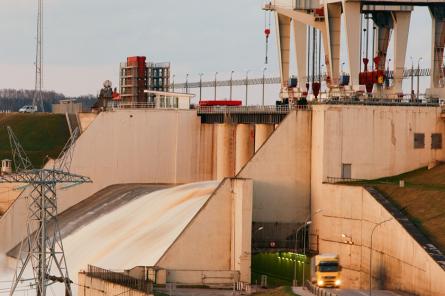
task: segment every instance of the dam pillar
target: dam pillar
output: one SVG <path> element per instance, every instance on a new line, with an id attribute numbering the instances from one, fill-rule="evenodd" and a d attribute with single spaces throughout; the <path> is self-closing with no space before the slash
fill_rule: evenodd
<path id="1" fill-rule="evenodd" d="M 341 24 L 341 14 L 342 8 L 341 3 L 330 3 L 325 5 L 324 9 L 326 18 L 327 45 L 324 49 L 327 49 L 326 55 L 328 56 L 328 60 L 326 63 L 326 67 L 330 76 L 331 80 L 331 84 L 338 85 L 339 81 L 340 65 L 340 48 L 341 40 L 340 42 Z"/>
<path id="2" fill-rule="evenodd" d="M 217 180 L 221 180 L 226 177 L 230 177 L 234 176 L 234 161 L 233 152 L 234 142 L 233 125 L 225 123 L 227 124 L 217 124 L 216 157 L 216 174 Z"/>
<path id="3" fill-rule="evenodd" d="M 254 153 L 254 147 L 253 134 L 251 131 L 251 126 L 248 124 L 238 124 L 236 127 L 236 144 L 235 167 L 235 175 L 239 172 L 250 159 Z"/>
<path id="4" fill-rule="evenodd" d="M 350 2 L 342 1 L 343 11 L 346 31 L 346 35 L 348 52 L 349 72 L 350 72 L 351 86 L 358 89 L 359 85 L 359 75 L 361 62 L 360 57 L 360 47 L 361 25 L 360 27 L 361 19 L 361 2 Z"/>
<path id="5" fill-rule="evenodd" d="M 295 19 L 293 19 L 294 36 L 294 40 L 295 54 L 297 65 L 297 71 L 298 81 L 299 87 L 301 91 L 306 91 L 307 73 L 307 25 L 298 21 Z"/>
<path id="6" fill-rule="evenodd" d="M 442 71 L 443 60 L 445 40 L 445 17 L 443 13 L 443 6 L 431 6 L 430 11 L 432 19 L 432 33 L 431 58 L 432 62 L 431 83 L 430 87 L 433 89 L 443 87 L 443 81 L 440 81 L 443 79 L 444 75 Z"/>
<path id="7" fill-rule="evenodd" d="M 274 125 L 272 124 L 256 124 L 255 127 L 255 151 L 256 153 L 259 149 L 265 142 L 273 132 L 274 130 Z"/>
<path id="8" fill-rule="evenodd" d="M 404 72 L 409 29 L 411 16 L 411 12 L 399 11 L 401 12 L 394 12 L 395 23 L 394 26 L 394 51 L 393 55 L 394 63 L 394 77 L 393 82 L 394 88 L 394 92 L 399 93 L 403 92 L 402 88 L 402 84 Z"/>
<path id="9" fill-rule="evenodd" d="M 287 16 L 276 13 L 276 22 L 277 36 L 279 36 L 277 41 L 278 45 L 278 50 L 280 71 L 281 81 L 281 87 L 287 86 L 289 75 L 290 52 L 291 24 L 291 18 Z"/>

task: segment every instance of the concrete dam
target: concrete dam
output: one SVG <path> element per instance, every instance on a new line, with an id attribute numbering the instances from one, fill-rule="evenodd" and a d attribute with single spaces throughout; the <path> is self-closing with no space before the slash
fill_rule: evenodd
<path id="1" fill-rule="evenodd" d="M 397 175 L 428 166 L 433 167 L 445 159 L 443 150 L 434 146 L 430 135 L 443 133 L 444 123 L 440 107 L 402 106 L 342 105 L 318 104 L 302 110 L 291 110 L 280 124 L 257 126 L 247 123 L 203 123 L 195 110 L 172 110 L 134 109 L 103 112 L 93 119 L 88 116 L 89 125 L 76 142 L 71 171 L 91 177 L 93 183 L 66 189 L 60 189 L 58 193 L 61 231 L 71 278 L 78 278 L 83 286 L 89 281 L 82 270 L 92 265 L 142 278 L 148 274 L 155 285 L 174 283 L 183 285 L 232 286 L 234 282 L 250 284 L 254 273 L 251 261 L 256 252 L 287 252 L 295 250 L 296 230 L 310 218 L 307 247 L 313 253 L 333 252 L 339 255 L 342 271 L 343 287 L 366 290 L 370 271 L 375 279 L 378 271 L 385 270 L 386 282 L 374 281 L 373 286 L 395 291 L 408 291 L 428 295 L 442 295 L 444 269 L 440 250 L 426 249 L 425 245 L 435 245 L 427 239 L 422 240 L 405 225 L 405 216 L 398 216 L 380 199 L 361 186 L 349 186 L 339 182 L 370 180 Z M 3 234 L 0 249 L 4 259 L 2 279 L 10 280 L 14 265 L 17 246 L 26 237 L 25 200 L 19 197 L 0 220 L 0 228 Z M 423 133 L 423 147 L 412 144 Z M 390 221 L 373 231 L 375 225 L 392 217 Z M 372 247 L 373 257 L 372 267 L 368 258 Z M 405 248 L 398 248 L 397 241 L 404 241 Z M 422 283 L 414 282 L 412 278 L 423 278 Z M 395 239 L 390 242 L 386 239 L 390 234 Z M 310 271 L 310 260 L 304 263 Z"/>

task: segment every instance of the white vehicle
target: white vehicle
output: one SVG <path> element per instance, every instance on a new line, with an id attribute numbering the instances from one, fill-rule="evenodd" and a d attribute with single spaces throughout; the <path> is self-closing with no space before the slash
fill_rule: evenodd
<path id="1" fill-rule="evenodd" d="M 37 112 L 37 107 L 35 106 L 30 105 L 26 105 L 21 108 L 20 108 L 18 112 L 21 113 L 33 113 Z"/>

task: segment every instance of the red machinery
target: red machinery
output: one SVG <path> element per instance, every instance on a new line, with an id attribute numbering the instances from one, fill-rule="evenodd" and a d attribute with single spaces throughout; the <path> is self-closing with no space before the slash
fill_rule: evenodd
<path id="1" fill-rule="evenodd" d="M 361 85 L 365 85 L 368 93 L 371 93 L 373 88 L 374 83 L 375 84 L 383 84 L 385 79 L 385 71 L 381 70 L 368 71 L 368 67 L 369 59 L 365 58 L 363 59 L 364 67 L 364 72 L 359 73 L 359 84 Z M 373 62 L 377 65 L 379 65 L 380 61 L 380 57 L 375 57 Z"/>
<path id="2" fill-rule="evenodd" d="M 242 101 L 238 100 L 202 100 L 199 102 L 199 106 L 203 107 L 206 106 L 240 106 L 242 105 Z"/>

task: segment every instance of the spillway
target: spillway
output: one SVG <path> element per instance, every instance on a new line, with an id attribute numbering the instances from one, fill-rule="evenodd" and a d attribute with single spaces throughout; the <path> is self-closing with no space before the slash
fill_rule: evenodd
<path id="1" fill-rule="evenodd" d="M 181 233 L 206 202 L 218 185 L 217 181 L 208 181 L 183 185 L 146 194 L 80 227 L 63 239 L 64 246 L 70 277 L 76 282 L 78 272 L 86 268 L 89 264 L 112 270 L 122 270 L 132 268 L 136 266 L 154 266 L 161 257 Z M 8 290 L 11 285 L 7 281 L 12 279 L 14 269 L 4 255 L 0 254 L 0 292 Z"/>

